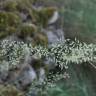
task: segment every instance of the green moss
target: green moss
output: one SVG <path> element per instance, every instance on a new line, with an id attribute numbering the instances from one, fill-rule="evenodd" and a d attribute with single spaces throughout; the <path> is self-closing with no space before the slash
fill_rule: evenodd
<path id="1" fill-rule="evenodd" d="M 40 44 L 41 45 L 47 46 L 48 44 L 48 39 L 46 35 L 44 33 L 40 32 L 38 31 L 40 31 L 37 26 L 36 26 L 33 24 L 26 24 L 26 23 L 22 25 L 21 28 L 20 32 L 17 33 L 18 37 L 22 39 L 27 39 L 25 38 L 30 37 L 34 40 L 32 42 L 33 46 Z"/>
<path id="2" fill-rule="evenodd" d="M 31 8 L 32 11 L 32 4 L 34 0 L 18 0 L 17 3 L 18 3 L 17 8 L 17 10 L 21 12 L 21 11 L 25 11 L 25 9 L 28 13 Z M 23 2 L 23 3 L 22 4 L 22 2 Z"/>
<path id="3" fill-rule="evenodd" d="M 18 34 L 17 32 L 18 37 L 20 37 L 24 39 L 25 38 L 28 36 L 31 36 L 29 37 L 33 38 L 34 45 L 36 44 L 47 45 L 48 43 L 48 41 L 46 35 L 45 35 L 39 32 L 42 30 L 39 30 L 38 32 L 38 27 L 43 28 L 41 27 L 46 27 L 48 23 L 49 18 L 53 15 L 53 12 L 57 9 L 53 7 L 48 7 L 40 9 L 41 10 L 35 9 L 32 7 L 32 3 L 36 2 L 36 0 L 17 0 L 15 1 L 8 1 L 7 3 L 7 0 L 4 4 L 4 8 L 7 10 L 3 12 L 0 12 L 0 38 L 3 38 L 7 36 L 8 35 L 12 34 L 18 30 Z M 22 26 L 22 22 L 21 19 L 23 19 L 19 17 L 19 16 L 22 11 L 26 16 L 26 12 L 28 16 L 29 14 L 31 17 L 30 21 L 34 24 L 30 26 L 29 24 L 23 24 Z M 35 24 L 36 26 L 33 25 Z M 13 12 L 14 11 L 16 12 Z"/>
<path id="4" fill-rule="evenodd" d="M 27 7 L 24 3 L 24 1 L 22 4 L 21 0 L 18 2 L 17 9 L 19 12 L 26 10 Z"/>
<path id="5" fill-rule="evenodd" d="M 36 34 L 36 36 L 34 38 L 34 39 L 35 42 L 33 42 L 37 45 L 39 45 L 39 44 L 43 46 L 47 46 L 48 44 L 48 39 L 46 35 L 42 33 L 40 33 Z"/>
<path id="6" fill-rule="evenodd" d="M 13 13 L 9 12 L 11 13 L 8 13 L 8 23 L 10 26 L 14 26 L 17 27 L 19 23 L 20 25 L 21 22 L 20 18 L 17 14 Z"/>
<path id="7" fill-rule="evenodd" d="M 33 36 L 35 35 L 37 31 L 37 27 L 33 24 L 29 25 L 31 24 L 23 24 L 21 27 L 21 29 L 19 33 L 18 32 L 18 36 L 22 38 L 26 38 L 27 36 L 31 37 L 35 37 Z"/>
<path id="8" fill-rule="evenodd" d="M 2 31 L 0 33 L 0 39 L 2 39 L 10 35 L 11 33 L 10 31 L 10 33 Z"/>
<path id="9" fill-rule="evenodd" d="M 24 96 L 24 94 L 16 89 L 14 86 L 10 85 L 5 85 L 7 86 L 3 85 L 0 85 L 0 96 Z"/>
<path id="10" fill-rule="evenodd" d="M 16 32 L 16 29 L 13 27 L 9 27 L 4 31 L 0 31 L 0 39 L 4 38 Z"/>
<path id="11" fill-rule="evenodd" d="M 8 25 L 8 21 L 7 23 L 8 19 L 8 14 L 7 16 L 6 12 L 0 12 L 0 29 L 2 25 L 3 26 L 7 26 Z"/>
<path id="12" fill-rule="evenodd" d="M 0 12 L 0 25 L 9 26 L 13 26 L 17 27 L 18 25 L 18 23 L 19 25 L 21 21 L 19 16 L 17 14 L 10 12 Z"/>
<path id="13" fill-rule="evenodd" d="M 14 33 L 18 30 L 14 27 L 8 27 L 7 30 L 10 36 L 11 33 Z"/>
<path id="14" fill-rule="evenodd" d="M 17 2 L 15 1 L 7 1 L 3 4 L 3 8 L 7 11 L 16 11 L 17 9 Z"/>
<path id="15" fill-rule="evenodd" d="M 54 7 L 45 7 L 47 8 L 42 8 L 39 12 L 44 15 L 46 15 L 46 17 L 50 18 L 52 16 L 54 11 L 56 11 L 56 8 Z"/>
<path id="16" fill-rule="evenodd" d="M 54 7 L 47 7 L 45 8 L 40 9 L 42 10 L 37 11 L 37 17 L 38 15 L 37 20 L 37 22 L 44 27 L 46 27 L 48 23 L 48 21 L 52 16 L 54 12 L 54 11 L 58 10 Z"/>

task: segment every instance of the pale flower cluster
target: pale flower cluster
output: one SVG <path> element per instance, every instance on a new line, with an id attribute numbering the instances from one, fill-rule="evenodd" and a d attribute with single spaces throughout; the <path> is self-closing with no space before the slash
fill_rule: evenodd
<path id="1" fill-rule="evenodd" d="M 24 55 L 25 57 L 28 51 L 30 55 L 38 56 L 36 57 L 39 58 L 49 58 L 53 59 L 53 60 L 56 64 L 56 66 L 59 65 L 61 69 L 66 68 L 66 69 L 68 68 L 68 64 L 74 63 L 79 64 L 85 62 L 95 61 L 96 59 L 96 45 L 94 44 L 90 44 L 82 43 L 77 40 L 73 41 L 69 40 L 67 40 L 62 43 L 53 44 L 53 45 L 47 48 L 39 45 L 34 47 L 30 44 L 25 44 L 27 43 L 17 41 L 13 41 L 3 40 L 4 41 L 0 42 L 0 67 L 2 70 L 5 69 L 13 68 L 14 67 L 18 64 L 20 64 L 20 62 L 23 58 L 24 60 Z"/>
<path id="2" fill-rule="evenodd" d="M 0 71 L 7 70 L 12 69 L 10 68 L 14 68 L 18 65 L 16 64 L 19 64 L 21 60 L 21 58 L 22 60 L 25 54 L 24 47 L 24 43 L 22 42 L 18 42 L 14 41 L 2 40 L 4 41 L 0 42 Z"/>

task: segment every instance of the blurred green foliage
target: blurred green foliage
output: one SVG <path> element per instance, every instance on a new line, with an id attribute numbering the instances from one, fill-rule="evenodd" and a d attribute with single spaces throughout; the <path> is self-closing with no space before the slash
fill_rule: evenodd
<path id="1" fill-rule="evenodd" d="M 96 36 L 96 0 L 58 0 L 60 1 L 56 0 L 47 0 L 47 2 L 52 2 L 52 4 L 57 5 L 60 9 L 61 14 L 63 18 L 62 17 L 63 21 L 62 19 L 63 24 L 62 22 L 63 25 L 62 26 L 64 29 L 65 33 L 65 37 L 68 38 L 74 39 L 74 37 L 78 38 L 80 40 L 85 41 L 89 43 L 90 42 L 91 44 L 91 42 L 95 43 L 96 39 L 95 40 Z M 43 0 L 42 0 L 40 1 L 45 1 Z M 45 2 L 46 4 L 46 1 Z"/>
<path id="2" fill-rule="evenodd" d="M 95 76 L 94 71 L 96 72 L 96 71 L 91 68 L 89 67 L 91 66 L 85 66 L 89 64 L 84 64 L 83 66 L 81 65 L 70 65 L 69 70 L 67 71 L 70 75 L 70 78 L 66 78 L 65 80 L 59 80 L 61 81 L 57 82 L 57 86 L 55 88 L 51 88 L 47 91 L 50 92 L 46 95 L 48 96 L 95 96 L 96 94 L 96 79 L 93 77 Z"/>
<path id="3" fill-rule="evenodd" d="M 64 2 L 63 1 L 64 5 L 64 24 L 65 36 L 68 38 L 73 38 L 75 37 L 81 40 L 88 42 L 94 42 L 96 41 L 95 37 L 96 39 L 96 0 L 63 0 Z"/>

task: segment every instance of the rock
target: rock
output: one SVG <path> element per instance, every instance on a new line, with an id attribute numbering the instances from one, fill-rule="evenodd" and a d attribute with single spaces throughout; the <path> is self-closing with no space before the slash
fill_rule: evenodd
<path id="1" fill-rule="evenodd" d="M 8 71 L 2 71 L 4 72 L 0 72 L 0 83 L 2 83 L 6 81 L 8 76 Z"/>
<path id="2" fill-rule="evenodd" d="M 20 80 L 19 78 L 19 82 L 21 89 L 23 88 L 24 89 L 25 88 L 32 83 L 33 80 L 36 79 L 36 74 L 33 68 L 29 67 L 31 68 L 24 68 L 20 75 L 19 76 Z"/>
<path id="3" fill-rule="evenodd" d="M 55 66 L 55 62 L 52 57 L 48 58 L 45 58 L 43 62 L 44 62 L 44 63 L 48 68 L 48 70 L 53 69 Z"/>
<path id="4" fill-rule="evenodd" d="M 21 14 L 20 12 L 20 17 L 21 17 L 23 22 L 26 21 L 27 17 L 23 12 Z"/>
<path id="5" fill-rule="evenodd" d="M 51 44 L 59 43 L 60 42 L 64 42 L 65 38 L 64 37 L 64 31 L 61 29 L 55 29 L 52 25 L 49 29 L 45 30 L 42 31 L 47 35 L 48 39 L 49 47 L 53 45 Z M 44 61 L 45 65 L 46 63 L 47 65 L 49 69 L 49 70 L 54 68 L 55 66 L 55 62 L 53 58 L 46 58 Z"/>
<path id="6" fill-rule="evenodd" d="M 45 77 L 45 72 L 44 68 L 41 67 L 38 71 L 39 73 L 39 82 L 42 83 L 44 81 Z"/>
<path id="7" fill-rule="evenodd" d="M 64 35 L 64 33 L 62 29 L 56 29 L 58 30 L 52 29 L 51 30 L 49 29 L 47 30 L 45 30 L 45 32 L 48 38 L 49 45 L 52 44 L 59 42 L 63 42 L 65 40 Z"/>
<path id="8" fill-rule="evenodd" d="M 53 16 L 49 19 L 48 24 L 53 24 L 54 23 L 58 20 L 59 16 L 59 15 L 58 11 L 54 11 Z"/>

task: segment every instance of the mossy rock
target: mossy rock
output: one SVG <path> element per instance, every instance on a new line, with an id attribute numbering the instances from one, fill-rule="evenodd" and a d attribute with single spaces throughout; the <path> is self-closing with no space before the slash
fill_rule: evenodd
<path id="1" fill-rule="evenodd" d="M 20 0 L 18 3 L 17 7 L 17 11 L 21 12 L 25 10 L 28 11 L 27 8 L 26 4 L 22 1 Z M 22 4 L 22 2 L 23 2 L 23 3 Z"/>
<path id="2" fill-rule="evenodd" d="M 46 8 L 42 8 L 39 12 L 44 15 L 48 15 L 46 17 L 50 18 L 53 14 L 55 10 L 56 12 L 57 8 L 55 7 L 44 7 Z"/>
<path id="3" fill-rule="evenodd" d="M 2 39 L 8 36 L 8 33 L 7 33 L 3 31 L 1 31 L 0 34 L 0 39 Z"/>
<path id="4" fill-rule="evenodd" d="M 6 1 L 3 5 L 4 10 L 9 11 L 16 11 L 17 9 L 17 5 L 18 5 L 16 1 L 12 0 L 14 1 L 10 0 L 12 1 Z"/>
<path id="5" fill-rule="evenodd" d="M 17 27 L 18 25 L 18 23 L 19 25 L 21 21 L 19 16 L 17 14 L 10 12 L 0 12 L 0 25 L 4 25 L 5 27 L 8 26 L 13 26 Z"/>
<path id="6" fill-rule="evenodd" d="M 27 37 L 31 37 L 32 39 L 32 45 L 34 46 L 39 44 L 42 45 L 47 46 L 48 44 L 48 39 L 46 35 L 44 33 L 40 32 L 38 31 L 40 31 L 37 26 L 36 26 L 33 24 L 26 24 L 26 23 L 22 25 L 21 28 L 20 32 L 17 33 L 17 36 L 21 39 L 26 40 Z"/>
<path id="7" fill-rule="evenodd" d="M 32 11 L 32 4 L 36 1 L 34 0 L 17 0 L 17 10 L 21 12 L 21 11 L 25 11 L 26 9 L 26 12 L 29 12 L 31 8 Z"/>
<path id="8" fill-rule="evenodd" d="M 8 21 L 7 23 L 8 19 L 8 14 L 7 16 L 6 12 L 0 12 L 0 29 L 2 25 L 3 26 L 7 26 L 8 25 Z"/>
<path id="9" fill-rule="evenodd" d="M 15 86 L 10 85 L 0 85 L 0 96 L 23 96 L 25 95 L 14 87 Z"/>
<path id="10" fill-rule="evenodd" d="M 38 23 L 44 27 L 46 27 L 50 18 L 52 17 L 54 13 L 57 9 L 54 7 L 46 7 L 44 8 L 43 8 L 37 11 L 37 17 L 38 15 L 37 19 L 37 23 Z"/>
<path id="11" fill-rule="evenodd" d="M 14 27 L 8 27 L 4 30 L 5 29 L 2 30 L 1 28 L 0 35 L 0 39 L 6 38 L 6 37 L 11 35 L 15 33 L 16 33 L 17 29 Z"/>
<path id="12" fill-rule="evenodd" d="M 0 31 L 0 39 L 2 39 L 8 36 L 10 36 L 10 35 L 15 33 L 16 32 L 16 28 L 12 27 L 8 27 L 6 30 L 2 31 Z"/>
<path id="13" fill-rule="evenodd" d="M 19 38 L 24 39 L 29 36 L 30 37 L 34 37 L 34 36 L 37 32 L 37 27 L 33 24 L 23 24 L 21 27 L 19 34 L 18 32 L 17 34 Z"/>
<path id="14" fill-rule="evenodd" d="M 10 26 L 14 26 L 17 27 L 20 23 L 21 25 L 21 19 L 17 14 L 13 13 L 9 12 L 11 13 L 8 13 L 8 21 Z"/>
<path id="15" fill-rule="evenodd" d="M 34 37 L 34 39 L 35 42 L 33 42 L 37 45 L 39 45 L 46 46 L 47 48 L 48 43 L 48 39 L 46 35 L 43 33 L 39 33 L 35 35 L 37 36 Z"/>
<path id="16" fill-rule="evenodd" d="M 0 12 L 0 38 L 3 38 L 16 32 L 17 30 L 17 29 L 21 23 L 20 17 L 16 14 L 11 12 Z"/>
<path id="17" fill-rule="evenodd" d="M 31 4 L 33 3 L 37 0 L 11 0 L 9 1 L 5 1 L 3 5 L 3 9 L 7 11 L 20 11 L 17 9 L 21 9 L 26 8 L 33 5 Z"/>

